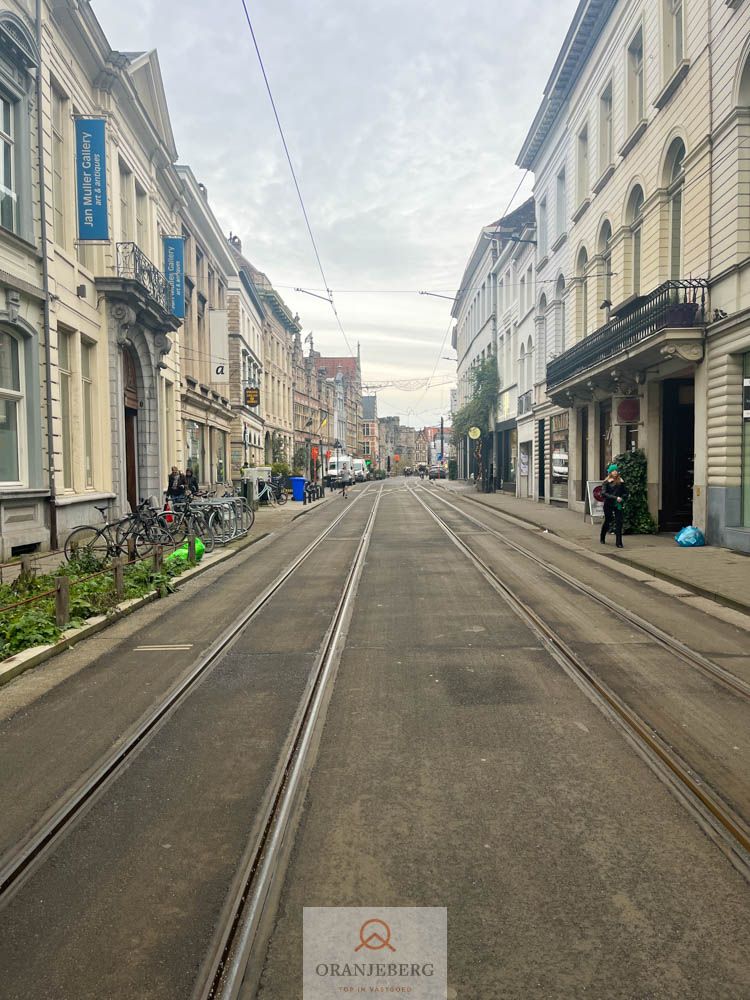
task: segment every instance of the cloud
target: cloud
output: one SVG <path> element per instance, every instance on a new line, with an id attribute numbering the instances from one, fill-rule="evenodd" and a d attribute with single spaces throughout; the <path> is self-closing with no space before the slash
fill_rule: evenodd
<path id="1" fill-rule="evenodd" d="M 512 4 L 453 0 L 277 0 L 248 5 L 329 283 L 335 289 L 456 289 L 480 228 L 504 210 L 521 176 L 514 162 L 576 3 L 520 0 Z M 162 0 L 157 4 L 149 0 L 95 0 L 95 11 L 114 49 L 158 49 L 179 156 L 208 188 L 210 202 L 223 227 L 241 235 L 245 252 L 276 284 L 316 288 L 322 285 L 239 0 Z M 341 294 L 335 299 L 351 345 L 360 342 L 366 382 L 381 381 L 398 370 L 403 378 L 455 370 L 438 359 L 449 319 L 450 302 L 421 296 Z M 315 333 L 316 347 L 333 354 L 346 349 L 328 305 L 289 288 L 278 288 L 290 306 Z M 441 387 L 422 393 L 389 392 L 382 397 L 404 417 L 417 401 L 425 423 L 447 411 L 448 391 Z"/>

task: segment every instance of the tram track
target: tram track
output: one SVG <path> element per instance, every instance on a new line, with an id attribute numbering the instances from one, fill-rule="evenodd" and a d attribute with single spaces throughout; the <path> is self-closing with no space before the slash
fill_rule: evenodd
<path id="1" fill-rule="evenodd" d="M 557 567 L 542 559 L 525 547 L 511 539 L 508 535 L 496 530 L 436 493 L 429 494 L 483 530 L 501 540 L 506 545 L 572 588 L 583 594 L 611 612 L 628 625 L 636 628 L 654 641 L 692 666 L 746 700 L 750 701 L 750 685 L 726 669 L 645 619 Z M 487 508 L 488 515 L 504 516 Z"/>
<path id="2" fill-rule="evenodd" d="M 654 641 L 743 699 L 747 699 L 746 685 L 723 669 L 660 630 L 595 592 L 580 581 L 549 565 L 508 538 L 437 495 L 421 487 L 413 491 L 414 497 L 452 542 L 474 565 L 489 584 L 534 631 L 554 658 L 586 694 L 618 725 L 641 756 L 690 810 L 701 826 L 745 877 L 750 881 L 750 830 L 744 820 L 682 758 L 679 753 L 648 724 L 564 641 L 542 616 L 528 606 L 485 560 L 472 549 L 435 509 L 425 502 L 419 494 L 426 493 L 445 504 L 468 521 L 499 538 L 505 544 L 573 587 L 640 628 Z"/>
<path id="3" fill-rule="evenodd" d="M 324 530 L 320 532 L 232 623 L 216 638 L 191 667 L 134 725 L 120 743 L 104 754 L 60 800 L 43 821 L 6 851 L 0 859 L 0 910 L 4 907 L 51 852 L 63 839 L 79 818 L 117 779 L 158 730 L 176 711 L 207 676 L 243 631 L 335 529 L 368 491 L 367 486 Z"/>

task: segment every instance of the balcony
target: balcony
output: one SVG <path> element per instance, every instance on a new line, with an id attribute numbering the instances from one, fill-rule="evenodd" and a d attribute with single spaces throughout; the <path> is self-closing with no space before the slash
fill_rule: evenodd
<path id="1" fill-rule="evenodd" d="M 171 313 L 172 309 L 172 300 L 170 287 L 165 276 L 146 256 L 135 242 L 125 242 L 116 244 L 117 258 L 117 273 L 119 277 L 134 280 L 140 284 L 154 301 L 164 310 Z"/>
<path id="2" fill-rule="evenodd" d="M 533 390 L 529 390 L 518 397 L 517 412 L 518 417 L 520 417 L 531 413 L 533 404 Z"/>
<path id="3" fill-rule="evenodd" d="M 668 280 L 648 295 L 637 299 L 617 317 L 547 364 L 547 388 L 551 395 L 564 383 L 571 383 L 584 373 L 594 375 L 601 366 L 611 367 L 613 362 L 626 365 L 631 360 L 639 369 L 663 360 L 665 355 L 679 353 L 686 342 L 690 342 L 689 360 L 698 360 L 698 344 L 702 344 L 703 328 L 707 321 L 708 303 L 708 284 L 704 279 Z"/>

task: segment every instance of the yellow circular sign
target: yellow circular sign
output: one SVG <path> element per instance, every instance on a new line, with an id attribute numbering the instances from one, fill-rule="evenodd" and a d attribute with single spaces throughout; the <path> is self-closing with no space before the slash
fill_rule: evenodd
<path id="1" fill-rule="evenodd" d="M 473 426 L 468 429 L 468 435 L 473 441 L 481 437 L 481 429 L 475 426 Z"/>

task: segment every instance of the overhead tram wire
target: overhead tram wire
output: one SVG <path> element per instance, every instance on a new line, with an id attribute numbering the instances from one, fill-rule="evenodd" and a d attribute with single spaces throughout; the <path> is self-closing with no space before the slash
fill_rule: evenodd
<path id="1" fill-rule="evenodd" d="M 354 354 L 351 345 L 345 332 L 333 300 L 333 294 L 330 290 L 302 194 L 277 109 L 248 9 L 246 0 L 241 0 L 242 6 L 250 33 L 280 136 L 287 161 L 300 204 L 306 226 L 313 248 L 318 267 L 338 326 L 350 354 Z"/>

